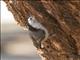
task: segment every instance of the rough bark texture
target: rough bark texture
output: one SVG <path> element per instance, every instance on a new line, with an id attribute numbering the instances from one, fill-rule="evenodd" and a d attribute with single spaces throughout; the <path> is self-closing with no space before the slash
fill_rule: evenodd
<path id="1" fill-rule="evenodd" d="M 37 49 L 39 54 L 42 58 L 44 60 L 80 60 L 80 0 L 46 0 L 48 1 L 42 0 L 21 0 L 23 1 L 19 0 L 21 1 L 17 0 L 5 0 L 6 3 L 9 10 L 10 11 L 11 11 L 14 16 L 15 19 L 20 26 L 25 27 L 27 26 L 27 20 L 30 15 L 31 15 L 35 16 L 40 23 L 44 26 L 46 27 L 46 28 L 49 32 L 51 34 L 45 42 L 44 40 L 44 48 L 38 49 Z"/>

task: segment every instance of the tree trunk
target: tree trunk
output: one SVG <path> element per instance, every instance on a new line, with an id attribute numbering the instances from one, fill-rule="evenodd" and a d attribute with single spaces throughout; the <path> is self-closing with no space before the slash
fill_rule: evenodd
<path id="1" fill-rule="evenodd" d="M 50 35 L 48 37 L 45 41 L 43 40 L 42 39 L 43 43 L 43 46 L 45 47 L 41 48 L 37 48 L 36 46 L 39 55 L 41 56 L 42 60 L 80 60 L 80 0 L 46 0 L 48 1 L 44 0 L 21 0 L 23 1 L 15 0 L 4 0 L 6 3 L 9 10 L 10 11 L 11 11 L 14 16 L 14 17 L 18 24 L 19 25 L 25 28 L 27 27 L 28 21 L 29 16 L 33 15 L 48 31 Z"/>

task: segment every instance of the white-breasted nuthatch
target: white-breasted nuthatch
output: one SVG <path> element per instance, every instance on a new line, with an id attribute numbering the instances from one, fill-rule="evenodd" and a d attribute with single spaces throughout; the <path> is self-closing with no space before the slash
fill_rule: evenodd
<path id="1" fill-rule="evenodd" d="M 35 47 L 40 48 L 41 48 L 41 43 L 42 41 L 47 39 L 48 37 L 48 32 L 46 28 L 35 19 L 35 17 L 31 16 L 28 18 L 28 27 L 30 31 L 30 35 L 32 38 L 33 43 Z"/>

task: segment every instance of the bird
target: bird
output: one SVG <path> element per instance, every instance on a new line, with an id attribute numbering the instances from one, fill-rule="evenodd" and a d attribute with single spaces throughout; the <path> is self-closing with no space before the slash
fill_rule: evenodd
<path id="1" fill-rule="evenodd" d="M 28 26 L 29 32 L 33 42 L 34 46 L 38 48 L 41 48 L 41 43 L 42 41 L 47 39 L 48 37 L 48 32 L 46 28 L 35 19 L 35 17 L 31 16 L 28 18 Z"/>

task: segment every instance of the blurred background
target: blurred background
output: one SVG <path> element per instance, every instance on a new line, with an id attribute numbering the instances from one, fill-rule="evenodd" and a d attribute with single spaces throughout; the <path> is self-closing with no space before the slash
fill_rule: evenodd
<path id="1" fill-rule="evenodd" d="M 11 12 L 9 11 L 8 10 L 5 3 L 2 1 L 0 1 L 0 7 L 1 13 L 0 11 L 1 17 L 0 15 L 1 21 L 1 60 L 41 60 L 36 51 L 36 49 L 33 45 L 29 35 L 27 34 L 29 33 L 21 28 L 22 27 L 17 26 L 17 24 L 16 24 L 13 16 Z"/>

